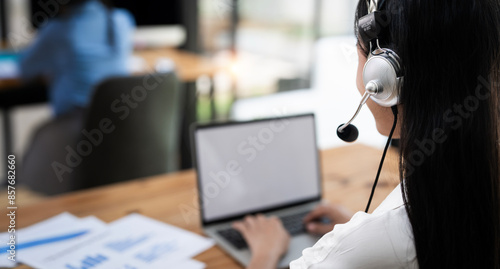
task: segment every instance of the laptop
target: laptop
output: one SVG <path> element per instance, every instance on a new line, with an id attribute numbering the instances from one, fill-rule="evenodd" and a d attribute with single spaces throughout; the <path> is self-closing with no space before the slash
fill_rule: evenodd
<path id="1" fill-rule="evenodd" d="M 19 54 L 11 51 L 8 51 L 0 50 L 0 79 L 15 79 L 19 78 L 20 74 L 19 66 L 20 56 Z"/>
<path id="2" fill-rule="evenodd" d="M 315 244 L 319 238 L 306 233 L 303 223 L 303 217 L 320 203 L 322 194 L 320 169 L 315 130 L 315 119 L 313 114 L 308 114 L 241 122 L 217 123 L 192 126 L 192 136 L 194 148 L 194 160 L 197 176 L 202 227 L 205 234 L 215 240 L 218 245 L 243 265 L 249 265 L 251 254 L 245 241 L 239 232 L 231 228 L 231 224 L 247 215 L 260 213 L 280 217 L 291 236 L 291 242 L 288 250 L 279 263 L 280 268 L 288 267 L 289 263 L 301 256 L 302 250 Z"/>

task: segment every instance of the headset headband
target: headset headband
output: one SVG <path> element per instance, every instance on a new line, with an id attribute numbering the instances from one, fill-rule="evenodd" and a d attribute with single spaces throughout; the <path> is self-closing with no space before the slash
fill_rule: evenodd
<path id="1" fill-rule="evenodd" d="M 376 11 L 377 11 L 378 4 L 378 0 L 367 0 L 368 13 L 372 13 Z"/>
<path id="2" fill-rule="evenodd" d="M 384 21 L 383 12 L 379 11 L 385 3 L 385 0 L 366 0 L 367 5 L 368 9 L 368 14 L 359 19 L 358 24 L 358 32 L 362 40 L 367 43 L 373 40 L 378 38 L 378 36 L 382 29 L 382 27 L 379 22 Z"/>

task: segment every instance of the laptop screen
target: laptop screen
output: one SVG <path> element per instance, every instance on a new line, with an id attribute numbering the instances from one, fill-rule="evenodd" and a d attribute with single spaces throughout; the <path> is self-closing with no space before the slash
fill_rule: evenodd
<path id="1" fill-rule="evenodd" d="M 19 71 L 19 56 L 18 54 L 5 51 L 0 51 L 0 79 L 14 79 L 19 77 L 20 76 Z"/>
<path id="2" fill-rule="evenodd" d="M 239 123 L 232 123 L 197 127 L 194 133 L 197 169 L 203 221 L 205 223 L 222 220 L 247 214 L 281 207 L 297 203 L 319 199 L 321 191 L 318 156 L 316 143 L 314 115 L 306 115 Z"/>

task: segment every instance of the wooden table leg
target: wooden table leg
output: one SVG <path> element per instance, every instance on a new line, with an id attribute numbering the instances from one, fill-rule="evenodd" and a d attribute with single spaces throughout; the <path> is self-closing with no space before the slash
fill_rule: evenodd
<path id="1" fill-rule="evenodd" d="M 180 155 L 181 159 L 180 161 L 182 170 L 189 169 L 193 168 L 192 157 L 192 147 L 190 139 L 191 135 L 190 132 L 190 128 L 191 124 L 197 121 L 197 104 L 196 83 L 192 82 L 187 82 L 183 84 L 185 88 L 184 99 L 184 104 L 181 127 L 181 136 Z"/>
<path id="2" fill-rule="evenodd" d="M 211 81 L 210 82 L 209 97 L 210 101 L 210 109 L 211 119 L 212 121 L 216 120 L 217 116 L 216 106 L 215 101 L 215 83 L 213 79 L 214 78 L 210 78 Z"/>
<path id="3" fill-rule="evenodd" d="M 11 121 L 10 118 L 10 109 L 8 108 L 3 108 L 2 111 L 3 131 L 4 139 L 4 154 L 3 158 L 7 158 L 8 155 L 13 153 L 12 150 L 12 144 L 13 146 L 12 139 Z M 1 185 L 6 185 L 7 183 L 6 177 L 5 180 L 3 180 Z"/>

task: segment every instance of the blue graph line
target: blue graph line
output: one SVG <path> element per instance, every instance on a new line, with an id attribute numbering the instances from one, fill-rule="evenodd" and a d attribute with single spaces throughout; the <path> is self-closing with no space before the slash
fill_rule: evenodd
<path id="1" fill-rule="evenodd" d="M 15 245 L 15 249 L 18 250 L 37 246 L 52 243 L 66 240 L 78 237 L 87 233 L 89 232 L 87 231 L 82 231 L 74 233 L 58 236 L 33 241 L 19 244 Z M 0 248 L 0 253 L 6 252 L 7 251 L 11 249 L 10 246 L 6 246 L 8 247 L 4 247 Z"/>

